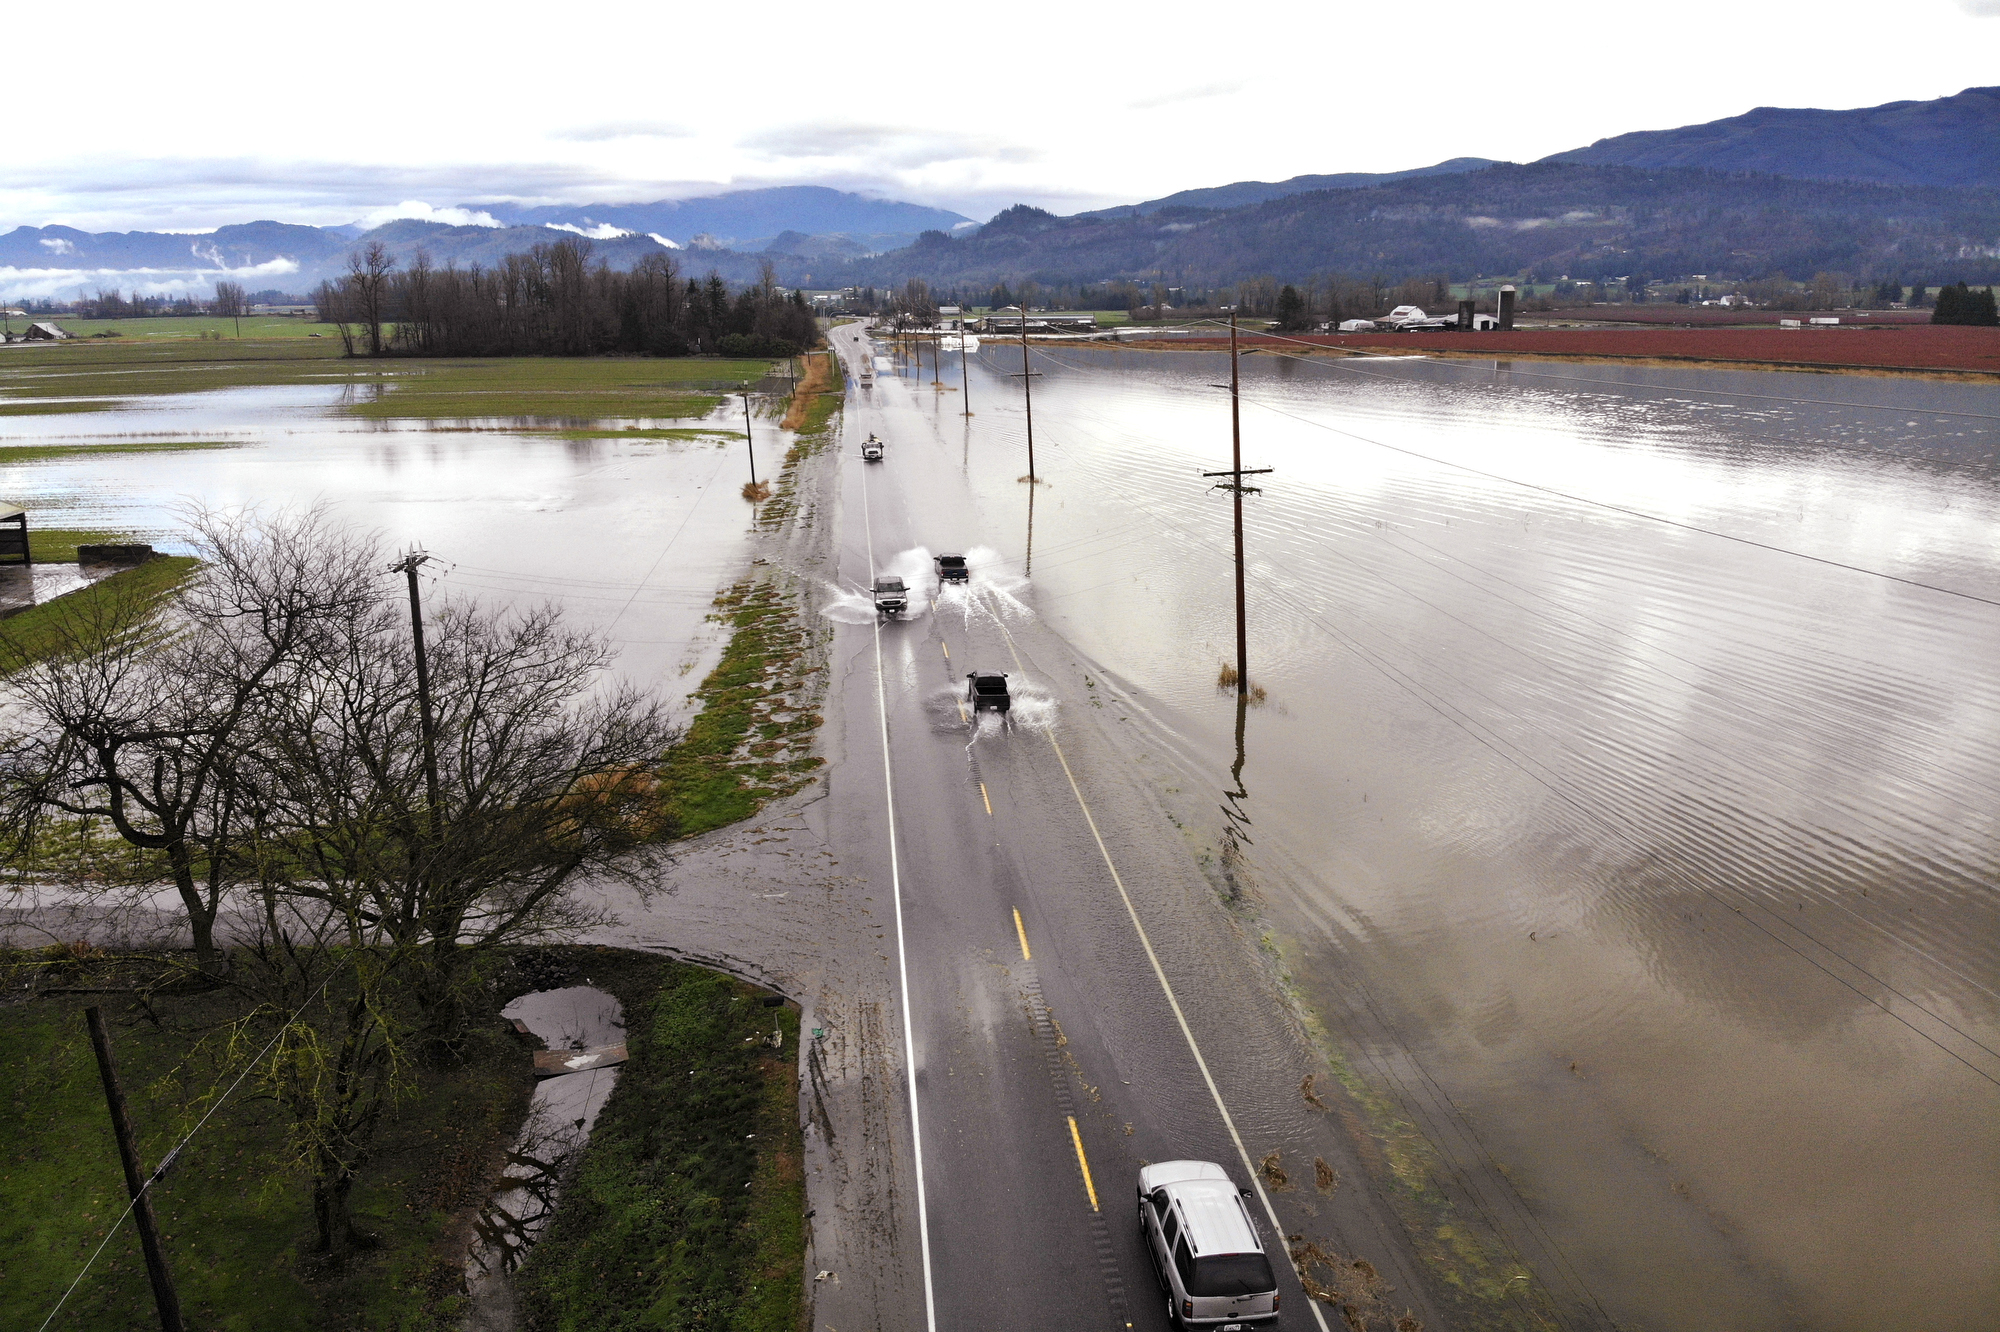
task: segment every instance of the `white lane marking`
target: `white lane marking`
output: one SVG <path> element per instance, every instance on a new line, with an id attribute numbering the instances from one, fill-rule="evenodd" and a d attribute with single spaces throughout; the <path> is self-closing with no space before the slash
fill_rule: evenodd
<path id="1" fill-rule="evenodd" d="M 906 1067 L 909 1095 L 927 1321 L 929 1332 L 937 1330 L 922 1153 L 920 1119 L 914 1063 L 914 1044 L 908 981 L 903 910 L 886 705 L 886 689 L 880 637 L 881 619 L 875 618 L 874 647 L 890 854 L 896 917 L 898 960 Z M 873 549 L 868 474 L 865 469 L 862 474 L 864 506 L 864 532 L 867 543 L 872 587 L 876 568 Z"/>
<path id="2" fill-rule="evenodd" d="M 1053 733 L 1048 736 L 1155 975 L 1206 1086 L 1262 1204 L 1277 1239 L 1290 1260 L 1290 1247 L 1285 1241 L 1285 1231 L 1203 1055 L 1130 896 L 1115 865 L 1077 781 Z M 1026 673 L 1010 631 L 996 618 L 1019 670 Z M 1328 1332 L 1328 1326 L 1317 1302 L 1308 1295 L 1306 1301 L 1321 1332 Z M 1292 1259 L 1295 1273 L 1304 1287 L 1304 1274 Z"/>

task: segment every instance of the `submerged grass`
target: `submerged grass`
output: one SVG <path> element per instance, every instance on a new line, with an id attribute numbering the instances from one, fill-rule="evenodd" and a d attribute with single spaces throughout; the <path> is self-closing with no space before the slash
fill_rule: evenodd
<path id="1" fill-rule="evenodd" d="M 1460 1326 L 1544 1331 L 1562 1325 L 1550 1293 L 1484 1220 L 1467 1215 L 1441 1182 L 1451 1172 L 1433 1144 L 1392 1094 L 1356 1069 L 1305 995 L 1275 935 L 1267 930 L 1259 943 L 1276 980 L 1365 1127 L 1367 1136 L 1354 1135 L 1372 1175 L 1385 1177 L 1385 1194 L 1399 1215 L 1418 1255 L 1456 1299 L 1453 1311 Z M 1349 1326 L 1360 1332 L 1377 1313 L 1389 1324 L 1386 1310 L 1353 1303 L 1345 1293 L 1329 1303 L 1342 1304 Z M 1309 1086 L 1301 1089 L 1318 1108 L 1327 1108 Z"/>
<path id="2" fill-rule="evenodd" d="M 242 446 L 239 442 L 191 440 L 93 444 L 0 445 L 0 467 L 66 459 L 83 458 L 98 455 L 155 453 L 237 448 Z"/>

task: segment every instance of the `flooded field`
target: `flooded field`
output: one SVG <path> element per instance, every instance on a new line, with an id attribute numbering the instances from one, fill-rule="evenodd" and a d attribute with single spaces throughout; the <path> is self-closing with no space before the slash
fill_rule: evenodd
<path id="1" fill-rule="evenodd" d="M 1030 529 L 1017 348 L 988 343 L 971 378 L 972 420 L 957 392 L 936 394 L 935 447 L 957 452 L 995 530 L 969 534 L 1032 576 L 1024 597 L 1115 684 L 1193 812 L 1220 891 L 1242 895 L 1276 930 L 1272 943 L 1329 1039 L 1430 1140 L 1455 1205 L 1502 1232 L 1584 1326 L 1978 1329 L 2000 1304 L 2000 542 L 2000 389 L 1904 380 L 1500 362 L 1245 360 L 1245 466 L 1276 468 L 1247 503 L 1252 680 L 1267 697 L 1240 714 L 1216 674 L 1234 656 L 1228 499 L 1199 474 L 1229 465 L 1226 356 L 1039 348 L 1034 356 L 1037 489 Z"/>
<path id="2" fill-rule="evenodd" d="M 378 531 L 395 548 L 418 543 L 439 557 L 433 591 L 526 605 L 557 598 L 578 626 L 598 629 L 620 644 L 622 671 L 677 698 L 700 681 L 714 650 L 705 622 L 716 589 L 735 573 L 745 550 L 751 508 L 737 494 L 746 474 L 740 400 L 714 420 L 646 419 L 631 422 L 647 433 L 631 439 L 581 437 L 573 422 L 505 418 L 455 421 L 360 420 L 332 415 L 352 389 L 284 384 L 125 400 L 116 410 L 13 417 L 0 424 L 0 497 L 28 508 L 36 526 L 131 532 L 171 551 L 182 507 L 329 503 L 347 520 Z M 87 451 L 134 442 L 200 441 L 205 447 L 184 451 Z M 784 448 L 774 421 L 758 421 L 759 454 L 774 464 Z"/>

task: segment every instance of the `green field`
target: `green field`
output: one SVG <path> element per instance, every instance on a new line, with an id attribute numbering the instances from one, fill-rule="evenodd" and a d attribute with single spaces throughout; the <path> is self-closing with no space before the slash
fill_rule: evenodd
<path id="1" fill-rule="evenodd" d="M 69 316 L 35 317 L 26 321 L 14 320 L 17 334 L 23 322 L 52 322 L 79 339 L 87 340 L 108 332 L 124 338 L 200 340 L 215 333 L 231 341 L 238 339 L 238 321 L 230 318 L 207 316 L 106 319 L 86 319 Z M 291 316 L 246 315 L 239 321 L 243 341 L 280 338 L 305 338 L 312 335 L 338 340 L 335 326 Z"/>
<path id="2" fill-rule="evenodd" d="M 251 386 L 295 384 L 351 384 L 355 394 L 336 410 L 362 418 L 446 420 L 526 417 L 578 422 L 706 416 L 726 394 L 769 373 L 771 362 L 760 360 L 625 358 L 517 358 L 477 360 L 345 359 L 338 340 L 291 338 L 236 343 L 181 339 L 144 342 L 124 339 L 7 348 L 0 352 L 0 417 L 114 409 L 126 398 Z"/>
<path id="3" fill-rule="evenodd" d="M 67 595 L 36 605 L 0 621 L 0 675 L 64 650 L 127 597 L 150 602 L 168 595 L 199 563 L 190 557 L 162 557 L 107 577 Z"/>

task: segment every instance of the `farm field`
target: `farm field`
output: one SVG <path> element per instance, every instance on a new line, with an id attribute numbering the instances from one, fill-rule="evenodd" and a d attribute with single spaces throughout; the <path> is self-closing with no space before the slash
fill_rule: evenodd
<path id="1" fill-rule="evenodd" d="M 0 417 L 106 410 L 134 398 L 270 385 L 348 384 L 357 392 L 337 410 L 367 419 L 444 419 L 521 416 L 582 420 L 705 416 L 723 393 L 760 377 L 770 368 L 767 360 L 624 358 L 521 358 L 447 361 L 343 358 L 337 341 L 293 338 L 220 342 L 186 339 L 143 343 L 118 340 L 14 347 L 0 351 Z"/>
<path id="2" fill-rule="evenodd" d="M 141 338 L 151 340 L 213 340 L 214 335 L 231 342 L 239 340 L 239 321 L 227 317 L 209 316 L 88 319 L 61 315 L 53 316 L 30 316 L 25 322 L 53 322 L 80 340 L 90 340 L 107 333 L 120 338 Z M 240 320 L 240 340 L 337 338 L 335 326 L 293 316 L 247 315 Z"/>
<path id="3" fill-rule="evenodd" d="M 1306 344 L 1357 351 L 1442 353 L 1487 358 L 1515 356 L 1790 366 L 1825 370 L 2000 373 L 2000 329 L 1925 325 L 1918 327 L 1866 329 L 1631 329 L 1517 330 L 1510 333 L 1383 333 L 1243 338 L 1244 347 L 1278 349 Z M 1226 348 L 1227 339 L 1174 339 L 1176 350 Z"/>

